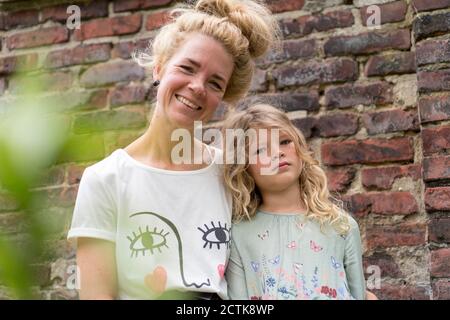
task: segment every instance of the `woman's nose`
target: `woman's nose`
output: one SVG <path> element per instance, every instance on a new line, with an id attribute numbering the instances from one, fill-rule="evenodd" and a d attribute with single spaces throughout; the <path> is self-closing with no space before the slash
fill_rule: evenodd
<path id="1" fill-rule="evenodd" d="M 195 95 L 199 96 L 201 97 L 205 95 L 206 93 L 205 87 L 203 83 L 204 82 L 199 79 L 195 79 L 191 81 L 189 85 L 189 89 L 193 91 Z"/>

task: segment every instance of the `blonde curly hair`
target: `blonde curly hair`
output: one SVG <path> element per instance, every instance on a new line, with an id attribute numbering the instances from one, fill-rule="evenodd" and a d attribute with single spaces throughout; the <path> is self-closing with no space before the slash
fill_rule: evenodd
<path id="1" fill-rule="evenodd" d="M 225 131 L 229 129 L 237 130 L 241 129 L 245 132 L 250 129 L 271 128 L 277 128 L 290 136 L 294 143 L 297 154 L 303 163 L 299 181 L 301 189 L 300 199 L 306 210 L 306 217 L 320 223 L 321 228 L 327 225 L 331 226 L 340 234 L 346 234 L 350 230 L 349 217 L 348 213 L 341 209 L 337 200 L 332 198 L 328 190 L 326 174 L 309 150 L 304 136 L 292 123 L 284 112 L 270 105 L 264 104 L 249 106 L 246 110 L 233 113 L 225 120 L 223 127 L 224 137 L 226 136 Z M 262 201 L 261 195 L 253 177 L 248 173 L 250 138 L 239 142 L 240 137 L 233 136 L 230 141 L 226 140 L 224 149 L 227 159 L 235 158 L 242 155 L 227 153 L 231 150 L 235 151 L 242 142 L 245 146 L 245 163 L 241 164 L 237 161 L 226 161 L 224 165 L 224 180 L 233 202 L 233 220 L 237 222 L 243 219 L 250 220 L 255 214 Z"/>
<path id="2" fill-rule="evenodd" d="M 150 47 L 151 53 L 139 52 L 133 54 L 133 58 L 142 66 L 152 68 L 158 65 L 163 69 L 166 64 L 190 34 L 198 33 L 212 37 L 221 43 L 234 60 L 234 68 L 224 95 L 223 101 L 234 104 L 248 92 L 254 71 L 254 60 L 266 53 L 271 46 L 278 47 L 279 43 L 280 27 L 268 8 L 258 1 L 252 0 L 200 0 L 193 6 L 187 6 L 172 11 L 173 21 L 162 28 L 153 41 Z"/>

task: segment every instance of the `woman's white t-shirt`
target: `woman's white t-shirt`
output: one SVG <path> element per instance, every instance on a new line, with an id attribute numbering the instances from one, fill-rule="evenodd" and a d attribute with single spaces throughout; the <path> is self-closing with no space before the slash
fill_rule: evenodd
<path id="1" fill-rule="evenodd" d="M 218 160 L 222 153 L 219 149 L 214 149 L 214 161 L 206 167 L 199 170 L 189 171 L 174 171 L 155 168 L 140 163 L 127 154 L 123 149 L 119 149 L 103 160 L 87 168 L 83 174 L 79 187 L 72 223 L 68 238 L 87 237 L 108 240 L 115 243 L 119 291 L 118 299 L 148 299 L 157 298 L 162 289 L 167 290 L 192 291 L 217 293 L 224 300 L 227 296 L 227 287 L 224 274 L 229 255 L 231 216 L 231 203 L 223 185 L 221 170 Z"/>

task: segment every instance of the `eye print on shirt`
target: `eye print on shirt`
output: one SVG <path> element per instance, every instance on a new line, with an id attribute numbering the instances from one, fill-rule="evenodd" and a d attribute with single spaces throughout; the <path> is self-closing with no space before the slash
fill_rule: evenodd
<path id="1" fill-rule="evenodd" d="M 218 222 L 218 226 L 215 226 L 213 221 L 211 221 L 211 228 L 206 224 L 204 224 L 205 230 L 199 227 L 197 229 L 204 233 L 201 239 L 205 241 L 204 248 L 209 244 L 209 250 L 214 246 L 212 245 L 217 245 L 217 249 L 220 249 L 220 245 L 223 244 L 228 248 L 231 239 L 230 234 L 230 229 L 232 228 L 227 228 L 226 222 L 224 227 L 222 227 L 220 222 Z"/>
<path id="2" fill-rule="evenodd" d="M 130 248 L 133 256 L 137 257 L 141 251 L 145 255 L 146 250 L 149 250 L 152 255 L 157 248 L 160 253 L 163 247 L 169 249 L 167 243 L 168 237 L 175 237 L 178 245 L 178 258 L 180 275 L 183 282 L 186 287 L 193 287 L 200 288 L 204 286 L 210 286 L 210 280 L 208 277 L 205 282 L 199 283 L 192 283 L 187 281 L 184 271 L 183 244 L 176 225 L 164 216 L 151 212 L 140 212 L 130 215 L 130 219 L 137 216 L 147 215 L 152 216 L 159 220 L 166 227 L 173 233 L 168 232 L 164 233 L 164 229 L 159 230 L 155 227 L 152 231 L 147 226 L 144 232 L 139 227 L 139 234 L 133 233 L 134 238 L 126 237 L 131 241 Z M 171 248 L 172 251 L 174 248 Z M 228 235 L 229 237 L 229 230 Z"/>
<path id="3" fill-rule="evenodd" d="M 168 231 L 166 234 L 162 228 L 159 232 L 156 227 L 151 232 L 147 225 L 145 232 L 142 231 L 141 227 L 139 227 L 139 234 L 133 233 L 133 237 L 128 236 L 127 238 L 130 240 L 131 257 L 137 257 L 141 251 L 144 257 L 147 250 L 153 255 L 154 250 L 158 249 L 161 254 L 161 248 L 164 247 L 169 248 L 167 244 L 167 237 L 170 233 Z"/>

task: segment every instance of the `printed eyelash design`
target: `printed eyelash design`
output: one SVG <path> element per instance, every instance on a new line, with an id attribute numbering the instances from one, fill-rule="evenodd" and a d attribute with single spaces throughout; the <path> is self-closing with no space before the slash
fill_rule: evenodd
<path id="1" fill-rule="evenodd" d="M 130 240 L 131 257 L 137 257 L 141 251 L 144 257 L 147 250 L 153 255 L 153 252 L 156 248 L 161 254 L 161 247 L 165 247 L 168 248 L 166 236 L 170 234 L 169 232 L 163 234 L 165 230 L 161 229 L 158 233 L 156 226 L 151 232 L 147 226 L 145 231 L 142 230 L 140 226 L 138 230 L 139 234 L 133 233 L 133 239 L 130 235 L 126 237 Z M 140 248 L 136 248 L 135 246 L 140 244 L 141 246 Z"/>
<path id="2" fill-rule="evenodd" d="M 208 277 L 205 282 L 200 283 L 192 282 L 188 282 L 185 277 L 184 270 L 183 248 L 181 238 L 176 226 L 168 219 L 165 217 L 160 215 L 153 212 L 138 212 L 130 215 L 130 219 L 132 217 L 143 215 L 148 215 L 153 216 L 157 218 L 166 224 L 172 231 L 176 239 L 178 247 L 178 254 L 180 273 L 183 282 L 186 287 L 190 287 L 194 286 L 196 288 L 200 288 L 204 286 L 211 286 L 210 280 Z"/>
<path id="3" fill-rule="evenodd" d="M 225 244 L 228 249 L 230 242 L 230 229 L 232 228 L 227 228 L 227 223 L 223 228 L 220 222 L 218 222 L 218 227 L 215 226 L 213 221 L 211 221 L 212 228 L 208 227 L 208 225 L 204 224 L 206 231 L 199 227 L 197 229 L 204 233 L 201 239 L 205 241 L 204 248 L 209 244 L 209 248 L 210 250 L 215 243 L 217 245 L 217 249 L 220 249 L 220 244 Z"/>

